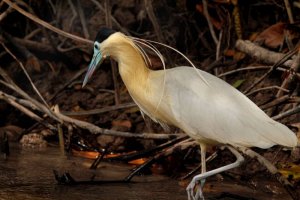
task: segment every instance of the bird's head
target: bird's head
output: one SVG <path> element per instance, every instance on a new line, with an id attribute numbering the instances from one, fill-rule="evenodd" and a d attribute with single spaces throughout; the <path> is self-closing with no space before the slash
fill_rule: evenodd
<path id="1" fill-rule="evenodd" d="M 101 28 L 98 33 L 95 40 L 94 45 L 94 50 L 92 59 L 90 63 L 85 77 L 83 82 L 82 87 L 84 87 L 87 83 L 96 69 L 102 62 L 105 57 L 103 55 L 103 48 L 101 48 L 101 43 L 106 40 L 109 36 L 116 32 L 116 31 L 113 30 L 108 28 Z"/>

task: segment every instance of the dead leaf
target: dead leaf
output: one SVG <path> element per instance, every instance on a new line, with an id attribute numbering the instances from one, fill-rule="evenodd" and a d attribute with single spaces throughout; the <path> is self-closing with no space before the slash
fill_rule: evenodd
<path id="1" fill-rule="evenodd" d="M 112 126 L 120 126 L 118 127 L 122 126 L 120 127 L 125 127 L 130 129 L 132 127 L 132 123 L 128 120 L 114 120 L 116 121 L 112 121 Z"/>
<path id="2" fill-rule="evenodd" d="M 283 44 L 284 40 L 284 33 L 286 28 L 286 24 L 282 22 L 279 22 L 269 27 L 263 31 L 259 34 L 257 36 L 255 40 L 255 42 L 261 43 L 270 48 L 277 48 Z"/>
<path id="3" fill-rule="evenodd" d="M 41 66 L 39 60 L 34 56 L 30 56 L 27 60 L 25 66 L 27 69 L 32 69 L 37 72 L 41 72 Z"/>

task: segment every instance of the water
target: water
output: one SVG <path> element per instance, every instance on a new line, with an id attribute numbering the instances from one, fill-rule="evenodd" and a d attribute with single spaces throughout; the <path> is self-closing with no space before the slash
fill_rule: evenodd
<path id="1" fill-rule="evenodd" d="M 59 148 L 55 147 L 49 147 L 39 150 L 35 149 L 21 148 L 15 143 L 11 148 L 11 154 L 7 161 L 0 159 L 0 200 L 36 200 L 61 199 L 66 200 L 70 199 L 75 200 L 87 200 L 91 199 L 104 200 L 165 200 L 169 199 L 176 200 L 183 200 L 187 199 L 185 188 L 176 180 L 163 176 L 156 175 L 140 176 L 133 179 L 134 183 L 122 184 L 124 183 L 113 184 L 91 185 L 77 185 L 69 186 L 57 184 L 53 174 L 54 169 L 62 173 L 67 171 L 77 180 L 87 180 L 94 175 L 96 180 L 109 179 L 120 179 L 128 174 L 133 167 L 129 165 L 112 163 L 102 163 L 97 170 L 92 170 L 88 169 L 92 161 L 87 159 L 75 157 L 68 158 L 60 154 Z M 227 181 L 220 182 L 208 180 L 204 191 L 207 199 L 244 199 L 239 197 L 219 197 L 224 192 L 228 192 L 250 199 L 287 200 L 292 199 L 279 187 L 275 187 L 276 194 L 272 193 L 257 191 L 246 186 L 239 184 Z M 269 184 L 262 181 L 264 186 Z"/>
<path id="2" fill-rule="evenodd" d="M 77 185 L 69 186 L 57 184 L 53 174 L 54 169 L 62 173 L 67 171 L 77 180 L 86 180 L 95 175 L 97 180 L 106 179 L 120 179 L 128 174 L 132 166 L 117 164 L 104 163 L 96 170 L 89 170 L 88 167 L 91 163 L 91 160 L 74 157 L 69 159 L 65 156 L 61 156 L 58 148 L 50 147 L 41 150 L 31 149 L 23 149 L 14 144 L 11 149 L 11 154 L 7 161 L 0 160 L 0 199 L 11 200 L 16 200 L 20 199 L 24 200 L 53 199 L 95 199 L 102 200 L 113 199 L 117 200 L 126 199 L 131 199 L 135 200 L 142 199 L 146 200 L 155 199 L 170 199 L 171 194 L 173 199 L 186 199 L 185 189 L 180 187 L 177 181 L 163 176 L 145 176 L 134 178 L 135 183 L 130 183 L 126 184 L 120 183 L 96 185 Z M 175 190 L 177 195 L 172 195 Z"/>

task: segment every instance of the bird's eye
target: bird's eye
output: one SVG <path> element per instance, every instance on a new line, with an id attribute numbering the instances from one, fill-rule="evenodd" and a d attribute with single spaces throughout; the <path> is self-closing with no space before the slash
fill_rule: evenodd
<path id="1" fill-rule="evenodd" d="M 95 49 L 99 50 L 99 47 L 96 43 L 94 46 Z"/>

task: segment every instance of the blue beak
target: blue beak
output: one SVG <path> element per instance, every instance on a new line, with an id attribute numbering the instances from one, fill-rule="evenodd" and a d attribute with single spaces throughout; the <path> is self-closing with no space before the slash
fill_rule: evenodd
<path id="1" fill-rule="evenodd" d="M 102 57 L 103 58 L 101 53 L 99 49 L 98 48 L 94 48 L 94 52 L 93 57 L 90 63 L 86 74 L 83 82 L 82 87 L 83 87 L 87 84 L 88 80 L 89 80 L 96 69 L 102 62 L 103 61 Z"/>

